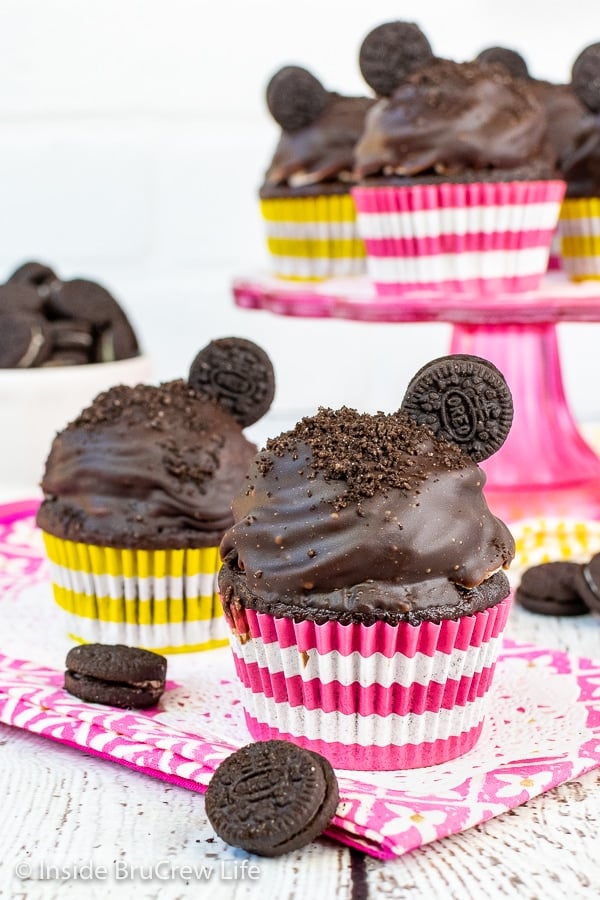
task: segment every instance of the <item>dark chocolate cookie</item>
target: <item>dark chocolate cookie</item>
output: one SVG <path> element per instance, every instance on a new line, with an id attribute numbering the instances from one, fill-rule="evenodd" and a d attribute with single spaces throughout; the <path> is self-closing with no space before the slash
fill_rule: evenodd
<path id="1" fill-rule="evenodd" d="M 440 437 L 459 445 L 476 462 L 486 459 L 500 448 L 508 435 L 513 419 L 512 395 L 501 372 L 489 361 L 475 356 L 456 354 L 433 360 L 418 371 L 409 384 L 400 410 L 418 423 L 427 425 Z"/>
<path id="2" fill-rule="evenodd" d="M 51 349 L 51 342 L 45 321 L 40 317 L 32 313 L 14 313 L 8 312 L 0 314 L 0 368 L 26 368 L 39 365 L 50 356 Z"/>
<path id="3" fill-rule="evenodd" d="M 298 66 L 286 66 L 274 74 L 267 85 L 266 98 L 268 108 L 275 121 L 286 131 L 293 132 L 308 126 L 318 118 L 329 102 L 331 96 L 315 76 L 307 70 Z"/>
<path id="4" fill-rule="evenodd" d="M 525 608 L 532 612 L 556 616 L 572 616 L 585 614 L 590 611 L 582 599 L 578 584 L 578 578 L 582 565 L 568 561 L 553 561 L 530 567 L 523 573 L 520 584 L 515 593 L 515 600 Z"/>
<path id="5" fill-rule="evenodd" d="M 364 79 L 379 97 L 390 97 L 397 87 L 414 71 L 433 61 L 433 52 L 428 40 L 417 24 L 408 22 L 396 21 L 382 24 L 371 31 L 364 39 L 359 52 L 359 66 Z"/>
<path id="6" fill-rule="evenodd" d="M 600 42 L 588 45 L 579 55 L 572 66 L 572 87 L 578 98 L 591 112 L 596 113 L 600 112 Z"/>
<path id="7" fill-rule="evenodd" d="M 501 64 L 512 77 L 523 78 L 529 78 L 529 74 L 527 65 L 523 57 L 516 51 L 509 48 L 498 46 L 493 46 L 483 50 L 476 56 L 476 61 L 487 64 Z"/>
<path id="8" fill-rule="evenodd" d="M 206 814 L 216 833 L 229 844 L 263 856 L 277 856 L 305 845 L 321 834 L 333 817 L 339 800 L 337 780 L 331 765 L 324 757 L 285 741 L 271 740 L 247 745 L 231 755 L 219 765 L 209 784 L 206 795 Z"/>
<path id="9" fill-rule="evenodd" d="M 593 612 L 600 613 L 600 553 L 593 556 L 591 560 L 586 564 L 581 566 L 577 576 L 577 587 L 583 601 L 587 606 L 589 611 Z"/>
<path id="10" fill-rule="evenodd" d="M 164 691 L 167 665 L 166 658 L 156 653 L 139 648 L 122 645 L 108 645 L 95 643 L 76 646 L 69 651 L 66 658 L 65 689 L 86 702 L 94 702 L 124 708 L 145 708 L 155 705 Z"/>
<path id="11" fill-rule="evenodd" d="M 4 312 L 25 312 L 42 313 L 43 309 L 44 300 L 35 287 L 26 283 L 11 282 L 0 286 L 0 314 Z"/>
<path id="12" fill-rule="evenodd" d="M 230 337 L 213 341 L 197 354 L 190 367 L 188 382 L 194 390 L 210 397 L 235 418 L 242 427 L 247 427 L 260 419 L 270 408 L 275 393 L 275 381 L 272 363 L 264 350 L 253 342 L 242 338 Z"/>
<path id="13" fill-rule="evenodd" d="M 64 282 L 58 282 L 53 285 L 47 302 L 47 308 L 50 316 L 54 318 L 73 318 L 86 321 L 96 326 L 104 326 L 111 323 L 115 319 L 123 314 L 117 302 L 109 292 L 98 283 L 84 279 L 79 278 Z"/>
<path id="14" fill-rule="evenodd" d="M 17 268 L 8 279 L 6 283 L 26 284 L 38 288 L 49 285 L 52 282 L 58 280 L 54 271 L 47 265 L 34 261 L 29 261 Z"/>

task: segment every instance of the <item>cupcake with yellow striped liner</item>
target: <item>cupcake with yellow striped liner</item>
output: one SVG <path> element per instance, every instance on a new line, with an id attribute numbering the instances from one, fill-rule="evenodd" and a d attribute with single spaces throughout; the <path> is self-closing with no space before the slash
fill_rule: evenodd
<path id="1" fill-rule="evenodd" d="M 360 97 L 348 97 L 326 90 L 314 75 L 299 66 L 285 66 L 272 77 L 267 87 L 266 98 L 269 110 L 283 131 L 260 190 L 261 210 L 266 226 L 267 243 L 274 273 L 279 277 L 298 280 L 321 280 L 326 278 L 359 275 L 364 272 L 364 244 L 357 235 L 355 207 L 350 193 L 354 146 L 362 132 L 366 113 L 374 101 Z"/>
<path id="2" fill-rule="evenodd" d="M 207 650 L 228 643 L 215 581 L 220 564 L 218 545 L 231 520 L 230 501 L 241 486 L 256 449 L 243 435 L 243 428 L 258 420 L 270 407 L 274 394 L 273 368 L 267 354 L 254 343 L 238 338 L 226 338 L 212 342 L 193 360 L 187 380 L 179 379 L 158 385 L 116 386 L 101 394 L 53 440 L 41 486 L 45 495 L 37 515 L 51 568 L 54 598 L 67 616 L 69 638 L 79 642 L 119 643 L 141 647 L 165 654 Z"/>
<path id="3" fill-rule="evenodd" d="M 574 131 L 572 149 L 559 160 L 562 174 L 567 183 L 566 196 L 561 209 L 559 224 L 562 264 L 571 281 L 600 280 L 600 41 L 585 48 L 576 59 L 572 69 L 572 87 L 585 109 Z"/>

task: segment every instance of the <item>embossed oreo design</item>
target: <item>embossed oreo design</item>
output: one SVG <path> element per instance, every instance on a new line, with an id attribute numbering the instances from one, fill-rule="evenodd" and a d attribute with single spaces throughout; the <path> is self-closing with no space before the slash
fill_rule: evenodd
<path id="1" fill-rule="evenodd" d="M 216 833 L 227 843 L 264 856 L 277 856 L 305 845 L 315 838 L 327 827 L 335 812 L 339 798 L 337 782 L 332 767 L 324 757 L 285 741 L 271 740 L 247 745 L 234 753 L 219 765 L 208 787 L 206 795 L 206 814 Z"/>
<path id="2" fill-rule="evenodd" d="M 488 458 L 502 446 L 511 427 L 513 415 L 512 396 L 504 378 L 497 368 L 489 361 L 473 356 L 456 354 L 434 360 L 422 368 L 410 382 L 400 410 L 420 424 L 426 424 L 440 437 L 459 445 L 477 462 Z"/>
<path id="3" fill-rule="evenodd" d="M 198 392 L 209 396 L 234 417 L 242 427 L 247 427 L 260 419 L 270 408 L 274 396 L 275 386 L 273 366 L 266 352 L 253 342 L 242 338 L 229 337 L 213 341 L 198 353 L 191 365 L 188 380 L 191 387 Z"/>

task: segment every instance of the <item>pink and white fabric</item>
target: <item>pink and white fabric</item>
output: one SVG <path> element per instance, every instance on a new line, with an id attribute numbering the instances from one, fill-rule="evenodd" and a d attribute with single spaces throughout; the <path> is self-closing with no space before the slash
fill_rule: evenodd
<path id="1" fill-rule="evenodd" d="M 338 771 L 340 802 L 328 834 L 336 840 L 382 859 L 398 856 L 429 842 L 463 831 L 600 765 L 600 662 L 573 657 L 562 651 L 504 640 L 489 697 L 488 710 L 479 739 L 473 749 L 450 762 L 410 771 L 367 772 Z M 190 790 L 203 792 L 220 760 L 250 740 L 241 709 L 239 687 L 229 648 L 169 660 L 168 687 L 157 709 L 134 713 L 82 702 L 62 690 L 64 657 L 69 644 L 64 638 L 53 600 L 41 540 L 34 523 L 35 501 L 0 508 L 0 613 L 3 625 L 0 637 L 0 721 Z"/>
<path id="2" fill-rule="evenodd" d="M 547 269 L 550 245 L 555 231 L 565 186 L 562 181 L 539 181 L 399 186 L 357 187 L 352 192 L 356 204 L 358 230 L 366 245 L 368 273 L 380 293 L 395 293 L 422 289 L 480 295 L 536 289 Z"/>
<path id="3" fill-rule="evenodd" d="M 495 607 L 457 621 L 426 623 L 416 627 L 403 622 L 395 628 L 380 621 L 371 626 L 344 626 L 333 622 L 320 625 L 307 621 L 298 623 L 249 610 L 237 614 L 231 642 L 249 732 L 257 740 L 283 738 L 324 754 L 336 768 L 357 770 L 400 769 L 439 764 L 471 749 L 480 735 L 485 713 L 485 698 L 490 686 L 511 602 L 507 599 Z"/>

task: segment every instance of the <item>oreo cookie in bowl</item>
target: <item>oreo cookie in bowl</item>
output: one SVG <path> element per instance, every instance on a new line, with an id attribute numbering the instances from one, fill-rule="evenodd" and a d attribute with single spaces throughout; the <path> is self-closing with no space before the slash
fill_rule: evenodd
<path id="1" fill-rule="evenodd" d="M 111 293 L 95 281 L 82 278 L 63 280 L 47 265 L 37 262 L 27 262 L 16 269 L 0 289 L 0 406 L 2 410 L 4 439 L 0 456 L 0 487 L 23 494 L 36 488 L 40 481 L 47 449 L 55 433 L 59 430 L 101 391 L 117 383 L 134 384 L 150 376 L 150 360 L 141 352 L 136 334 L 126 314 Z"/>

